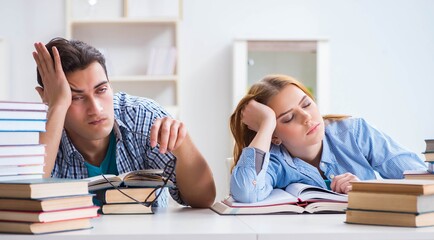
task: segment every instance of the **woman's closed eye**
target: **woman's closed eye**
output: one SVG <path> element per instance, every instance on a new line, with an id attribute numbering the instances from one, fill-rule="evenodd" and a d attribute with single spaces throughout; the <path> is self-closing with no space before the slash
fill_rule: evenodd
<path id="1" fill-rule="evenodd" d="M 287 114 L 286 116 L 282 118 L 282 122 L 284 123 L 288 123 L 292 121 L 294 118 L 294 114 L 290 113 L 292 114 Z"/>
<path id="2" fill-rule="evenodd" d="M 302 104 L 302 108 L 306 108 L 310 106 L 311 106 L 311 102 L 309 101 L 307 101 Z"/>

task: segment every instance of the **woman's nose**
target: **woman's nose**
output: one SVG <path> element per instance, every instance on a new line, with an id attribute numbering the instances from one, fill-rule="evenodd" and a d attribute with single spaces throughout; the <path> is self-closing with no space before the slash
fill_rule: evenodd
<path id="1" fill-rule="evenodd" d="M 304 117 L 302 118 L 303 124 L 307 124 L 311 121 L 312 117 L 311 117 L 310 113 L 304 110 L 301 110 L 301 115 Z"/>

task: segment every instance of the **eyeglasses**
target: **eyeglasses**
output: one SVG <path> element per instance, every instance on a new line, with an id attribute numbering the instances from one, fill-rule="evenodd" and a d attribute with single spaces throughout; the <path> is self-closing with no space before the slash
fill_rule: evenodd
<path id="1" fill-rule="evenodd" d="M 106 178 L 104 174 L 101 174 L 104 179 L 115 189 L 121 193 L 125 196 L 137 203 L 142 205 L 146 207 L 149 207 L 153 205 L 157 200 L 159 198 L 165 187 L 168 187 L 168 183 L 169 183 L 171 178 L 173 177 L 176 165 L 176 159 L 172 159 L 165 163 L 165 166 L 161 175 L 162 179 L 163 180 L 161 185 L 158 185 L 154 187 L 154 188 L 148 195 L 143 202 L 138 200 L 124 192 L 118 186 L 114 185 L 111 181 Z M 148 201 L 155 193 L 156 193 L 155 197 L 152 201 Z M 166 175 L 167 177 L 163 176 Z"/>

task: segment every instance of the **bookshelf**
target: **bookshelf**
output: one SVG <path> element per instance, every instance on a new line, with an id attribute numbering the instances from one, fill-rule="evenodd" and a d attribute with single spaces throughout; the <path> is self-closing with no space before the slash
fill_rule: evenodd
<path id="1" fill-rule="evenodd" d="M 66 0 L 66 38 L 81 40 L 95 47 L 105 55 L 109 80 L 115 92 L 123 91 L 133 95 L 150 98 L 155 100 L 166 108 L 173 117 L 179 117 L 179 61 L 179 51 L 178 47 L 179 31 L 179 22 L 181 18 L 182 0 L 107 0 L 103 1 L 91 0 Z"/>
<path id="2" fill-rule="evenodd" d="M 7 51 L 6 40 L 1 38 L 0 39 L 0 100 L 8 100 L 9 96 L 9 82 L 7 74 L 8 72 L 7 60 L 6 59 Z"/>

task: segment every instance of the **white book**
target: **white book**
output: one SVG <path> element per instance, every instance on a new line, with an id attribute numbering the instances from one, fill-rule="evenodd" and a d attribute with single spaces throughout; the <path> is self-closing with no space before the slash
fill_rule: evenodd
<path id="1" fill-rule="evenodd" d="M 0 101 L 0 109 L 3 110 L 38 110 L 47 111 L 48 107 L 44 104 L 40 102 L 25 102 L 5 101 Z"/>
<path id="2" fill-rule="evenodd" d="M 44 160 L 45 156 L 44 154 L 39 154 L 41 155 L 33 155 L 13 156 L 0 156 L 0 166 L 4 166 L 23 165 L 31 165 L 40 164 L 38 165 L 44 164 Z"/>
<path id="3" fill-rule="evenodd" d="M 0 131 L 45 131 L 46 121 L 47 120 L 8 120 L 0 119 Z"/>
<path id="4" fill-rule="evenodd" d="M 43 144 L 29 144 L 27 145 L 0 145 L 0 156 L 14 156 L 33 155 L 38 155 L 45 154 L 45 145 Z"/>
<path id="5" fill-rule="evenodd" d="M 176 59 L 176 49 L 175 47 L 172 47 L 168 48 L 167 52 L 165 65 L 165 69 L 163 74 L 168 75 L 173 75 L 175 71 Z"/>
<path id="6" fill-rule="evenodd" d="M 147 75 L 154 75 L 155 64 L 156 50 L 155 48 L 152 48 L 149 55 L 147 70 Z"/>
<path id="7" fill-rule="evenodd" d="M 0 166 L 0 176 L 8 176 L 22 174 L 42 174 L 44 173 L 43 168 L 44 165 L 24 165 L 22 166 Z"/>
<path id="8" fill-rule="evenodd" d="M 3 181 L 13 181 L 18 180 L 35 179 L 42 179 L 43 175 L 44 174 L 16 174 L 18 175 L 1 176 L 0 177 L 0 182 Z"/>
<path id="9" fill-rule="evenodd" d="M 30 144 L 38 144 L 39 142 L 39 133 L 38 131 L 28 132 L 17 132 L 13 131 L 7 132 L 1 132 L 0 130 L 0 145 L 9 145 Z"/>
<path id="10" fill-rule="evenodd" d="M 0 119 L 11 120 L 15 120 L 19 119 L 24 120 L 24 119 L 31 120 L 44 120 L 48 117 L 46 117 L 47 113 L 46 111 L 28 110 L 0 110 Z"/>

